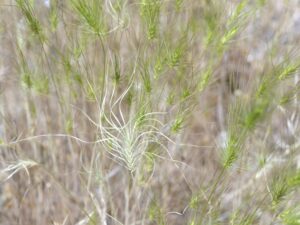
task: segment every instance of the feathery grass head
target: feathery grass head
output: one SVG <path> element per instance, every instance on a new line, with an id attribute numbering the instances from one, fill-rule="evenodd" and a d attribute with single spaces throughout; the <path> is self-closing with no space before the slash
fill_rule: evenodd
<path id="1" fill-rule="evenodd" d="M 32 4 L 27 0 L 16 0 L 17 5 L 25 17 L 28 24 L 33 34 L 42 42 L 46 41 L 46 37 L 42 28 L 42 26 L 39 20 L 34 14 L 34 12 Z"/>
<path id="2" fill-rule="evenodd" d="M 181 64 L 180 63 L 180 62 L 185 53 L 187 49 L 188 44 L 187 43 L 187 32 L 185 31 L 183 31 L 183 35 L 182 36 L 176 43 L 174 47 L 170 47 L 168 58 L 168 63 L 171 68 L 175 67 Z"/>
<path id="3" fill-rule="evenodd" d="M 276 206 L 285 198 L 289 191 L 289 186 L 288 188 L 287 180 L 285 176 L 278 176 L 280 177 L 275 176 L 272 181 L 271 186 L 270 184 L 270 189 L 272 198 L 272 202 L 273 206 Z"/>
<path id="4" fill-rule="evenodd" d="M 71 3 L 73 7 L 81 18 L 88 30 L 95 34 L 99 36 L 103 36 L 106 32 L 106 26 L 102 8 L 103 4 L 101 0 L 81 1 L 83 0 L 71 0 Z"/>
<path id="5" fill-rule="evenodd" d="M 228 127 L 227 136 L 224 149 L 222 149 L 222 164 L 224 168 L 230 168 L 236 160 L 237 160 L 240 153 L 244 144 L 244 142 L 247 136 L 247 130 L 245 130 L 241 124 L 240 120 L 241 120 L 240 116 L 243 114 L 244 108 L 244 104 L 242 101 L 238 100 L 234 103 L 233 103 L 229 110 L 228 117 Z"/>
<path id="6" fill-rule="evenodd" d="M 27 174 L 29 175 L 29 173 L 28 169 L 30 168 L 38 165 L 38 163 L 32 160 L 18 160 L 18 161 L 14 163 L 9 165 L 0 171 L 2 173 L 8 174 L 7 175 L 5 179 L 7 180 L 11 178 L 17 173 L 23 169 L 24 169 Z"/>
<path id="7" fill-rule="evenodd" d="M 225 148 L 223 149 L 222 156 L 222 160 L 224 168 L 230 168 L 237 159 L 242 149 L 242 140 L 240 140 L 241 137 L 236 134 L 230 133 Z"/>
<path id="8" fill-rule="evenodd" d="M 99 125 L 100 135 L 102 139 L 107 139 L 108 141 L 104 142 L 104 146 L 110 154 L 114 156 L 116 160 L 124 165 L 130 172 L 134 172 L 137 168 L 142 158 L 145 154 L 150 143 L 155 143 L 159 141 L 159 137 L 164 135 L 159 131 L 162 124 L 156 117 L 163 113 L 155 112 L 149 112 L 147 109 L 147 103 L 140 104 L 135 102 L 131 105 L 127 114 L 122 107 L 123 102 L 133 85 L 129 85 L 129 87 L 114 101 L 115 87 L 110 97 L 106 92 L 105 92 L 100 109 L 100 120 Z M 135 108 L 140 106 L 140 109 Z"/>
<path id="9" fill-rule="evenodd" d="M 153 222 L 155 222 L 155 224 L 162 225 L 166 225 L 166 221 L 165 220 L 164 215 L 161 208 L 160 207 L 157 203 L 156 201 L 152 200 L 151 204 L 150 205 L 148 215 L 149 213 L 149 220 Z"/>
<path id="10" fill-rule="evenodd" d="M 274 176 L 273 176 L 270 187 L 270 195 L 271 193 L 273 207 L 275 208 L 283 201 L 287 198 L 288 194 L 289 194 L 299 188 L 300 184 L 300 174 L 299 169 L 295 169 L 294 167 L 290 166 L 286 167 L 288 168 L 277 168 L 281 170 L 281 172 Z"/>
<path id="11" fill-rule="evenodd" d="M 227 47 L 228 43 L 232 41 L 241 30 L 247 20 L 248 13 L 246 13 L 245 9 L 247 5 L 248 1 L 249 0 L 242 0 L 235 8 L 226 22 L 226 30 L 222 36 L 221 36 L 218 49 L 220 55 L 221 54 L 222 54 Z"/>
<path id="12" fill-rule="evenodd" d="M 296 63 L 288 61 L 289 62 L 282 65 L 281 64 L 279 70 L 278 75 L 277 75 L 279 80 L 283 80 L 289 78 L 294 75 L 300 71 L 300 62 Z"/>
<path id="13" fill-rule="evenodd" d="M 150 40 L 155 38 L 157 36 L 159 21 L 160 12 L 161 4 L 162 4 L 160 0 L 141 0 L 140 3 L 140 7 L 141 15 L 146 25 L 147 30 L 148 34 L 148 37 Z"/>
<path id="14" fill-rule="evenodd" d="M 49 17 L 50 27 L 51 32 L 55 32 L 56 31 L 60 20 L 58 10 L 58 0 L 55 0 L 51 1 Z"/>
<path id="15" fill-rule="evenodd" d="M 180 9 L 181 9 L 183 4 L 183 0 L 176 0 L 175 3 L 175 5 L 176 11 L 180 11 Z"/>
<path id="16" fill-rule="evenodd" d="M 171 131 L 174 133 L 178 133 L 183 127 L 185 120 L 185 112 L 179 112 L 176 116 L 174 121 L 171 126 Z"/>
<path id="17" fill-rule="evenodd" d="M 212 76 L 213 71 L 212 70 L 211 65 L 209 65 L 202 74 L 200 78 L 200 81 L 198 83 L 198 88 L 199 92 L 202 92 L 209 84 L 210 80 Z"/>
<path id="18" fill-rule="evenodd" d="M 291 207 L 289 208 L 280 213 L 279 217 L 284 225 L 299 225 L 300 223 L 300 206 L 298 205 L 299 206 Z"/>

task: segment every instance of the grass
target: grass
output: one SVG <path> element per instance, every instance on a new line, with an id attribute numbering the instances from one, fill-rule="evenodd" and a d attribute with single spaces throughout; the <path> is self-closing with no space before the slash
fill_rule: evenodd
<path id="1" fill-rule="evenodd" d="M 300 225 L 299 206 L 299 74 L 300 60 L 296 15 L 299 6 L 293 1 L 240 1 L 152 0 L 122 1 L 118 0 L 84 1 L 77 0 L 51 1 L 16 0 L 1 2 L 0 9 L 0 55 L 0 151 L 0 224 L 69 224 L 178 225 L 210 225 L 224 224 L 236 225 L 273 224 Z"/>

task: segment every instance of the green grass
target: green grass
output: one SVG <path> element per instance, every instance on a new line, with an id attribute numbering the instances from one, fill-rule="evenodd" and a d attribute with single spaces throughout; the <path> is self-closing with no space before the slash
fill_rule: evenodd
<path id="1" fill-rule="evenodd" d="M 47 224 L 65 224 L 182 225 L 204 225 L 299 224 L 299 188 L 300 184 L 299 161 L 299 51 L 297 47 L 297 32 L 279 24 L 292 23 L 292 13 L 297 10 L 294 1 L 285 1 L 281 15 L 277 15 L 275 2 L 243 0 L 239 1 L 153 0 L 122 1 L 118 0 L 65 1 L 51 0 L 49 8 L 41 1 L 17 0 L 0 6 L 0 47 L 4 50 L 0 60 L 0 151 L 0 224 Z M 283 41 L 286 34 L 296 38 Z M 270 32 L 275 36 L 266 40 Z"/>

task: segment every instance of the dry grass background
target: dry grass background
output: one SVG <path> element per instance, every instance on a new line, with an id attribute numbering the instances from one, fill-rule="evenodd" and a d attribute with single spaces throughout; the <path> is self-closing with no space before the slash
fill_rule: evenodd
<path id="1" fill-rule="evenodd" d="M 278 85 L 270 82 L 267 108 L 243 141 L 241 151 L 231 167 L 224 169 L 221 156 L 228 146 L 228 133 L 239 121 L 235 111 L 250 107 L 257 86 L 276 74 L 278 65 L 299 65 L 300 27 L 300 2 L 296 0 L 243 1 L 246 5 L 235 20 L 236 28 L 225 27 L 240 1 L 173 0 L 160 2 L 160 10 L 157 15 L 150 9 L 155 1 L 109 0 L 97 1 L 51 0 L 49 6 L 40 0 L 0 0 L 0 138 L 1 142 L 0 151 L 0 225 L 29 224 L 122 224 L 126 225 L 141 224 L 245 224 L 300 224 L 299 212 L 291 209 L 299 209 L 299 190 L 285 191 L 271 184 L 277 181 L 289 182 L 289 171 L 298 172 L 294 177 L 300 185 L 299 127 L 298 68 L 292 72 L 294 76 Z M 145 135 L 145 141 L 134 148 L 138 153 L 133 170 L 128 162 L 121 153 L 128 143 L 127 135 Z M 87 17 L 75 7 L 81 2 L 101 7 L 94 13 L 91 7 Z M 99 141 L 113 134 L 120 145 L 120 152 L 111 152 L 115 143 Z M 130 121 L 137 122 L 136 134 L 130 133 L 129 125 L 122 129 L 123 117 L 125 122 Z M 272 189 L 281 190 L 284 195 L 276 202 Z M 279 99 L 290 93 L 287 104 L 278 104 Z M 221 45 L 228 30 L 236 33 Z M 123 100 L 112 106 L 123 93 L 127 93 Z M 149 33 L 146 23 L 157 26 Z M 101 20 L 100 26 L 92 22 L 95 16 Z M 33 14 L 32 22 L 25 9 Z M 149 7 L 150 19 L 145 16 Z M 137 143 L 143 142 L 137 137 Z M 150 4 L 143 9 L 143 4 Z M 209 74 L 209 79 L 202 78 Z"/>

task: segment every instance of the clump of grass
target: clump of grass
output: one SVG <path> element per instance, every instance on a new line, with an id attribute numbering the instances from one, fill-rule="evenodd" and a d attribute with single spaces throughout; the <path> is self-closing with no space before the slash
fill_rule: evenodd
<path id="1" fill-rule="evenodd" d="M 267 6 L 266 1 L 217 1 L 177 0 L 173 1 L 149 0 L 130 1 L 72 0 L 65 2 L 54 0 L 46 8 L 40 1 L 16 0 L 16 4 L 25 19 L 21 20 L 7 19 L 11 23 L 16 23 L 18 37 L 14 40 L 14 26 L 1 26 L 0 30 L 10 29 L 9 35 L 17 44 L 8 45 L 9 52 L 16 53 L 17 62 L 7 64 L 17 65 L 15 71 L 20 75 L 7 82 L 16 89 L 0 96 L 4 104 L 16 104 L 18 108 L 1 107 L 0 136 L 1 148 L 0 163 L 4 165 L 1 171 L 16 185 L 23 196 L 21 202 L 16 196 L 8 208 L 0 206 L 9 218 L 24 218 L 25 223 L 49 224 L 54 218 L 71 218 L 59 222 L 74 224 L 190 224 L 236 224 L 245 225 L 270 223 L 299 224 L 298 207 L 292 208 L 300 184 L 299 171 L 295 166 L 299 143 L 289 144 L 298 140 L 296 125 L 292 135 L 286 133 L 276 113 L 288 113 L 292 104 L 298 115 L 299 73 L 299 61 L 296 56 L 285 57 L 275 50 L 270 61 L 266 56 L 257 65 L 247 58 L 258 51 L 248 40 L 250 30 L 244 29 L 249 21 L 257 17 L 252 8 Z M 31 182 L 26 187 L 24 177 L 13 176 L 22 170 L 29 173 L 29 168 L 42 164 L 64 191 L 61 197 L 52 183 L 43 177 L 30 176 Z M 237 66 L 245 58 L 251 78 L 235 92 L 228 91 L 227 75 L 233 73 L 233 83 L 246 79 Z M 215 157 L 218 153 L 218 144 L 213 144 L 219 132 L 226 133 L 220 158 Z M 26 20 L 29 35 L 25 37 L 23 25 Z M 42 135 L 19 139 L 35 132 Z M 47 199 L 46 207 L 39 207 L 41 200 Z M 241 53 L 233 60 L 229 59 L 236 51 Z M 51 90 L 51 84 L 55 86 L 55 99 Z M 284 142 L 278 151 L 277 141 Z M 54 208 L 57 204 L 63 205 L 59 211 Z M 191 145 L 179 144 L 186 139 Z M 269 161 L 277 156 L 283 160 Z M 276 176 L 274 166 L 281 171 Z M 76 136 L 84 136 L 88 142 Z M 30 207 L 19 207 L 30 203 Z M 169 139 L 172 134 L 176 141 Z M 258 163 L 258 155 L 263 157 Z M 83 113 L 83 117 L 74 108 Z"/>

